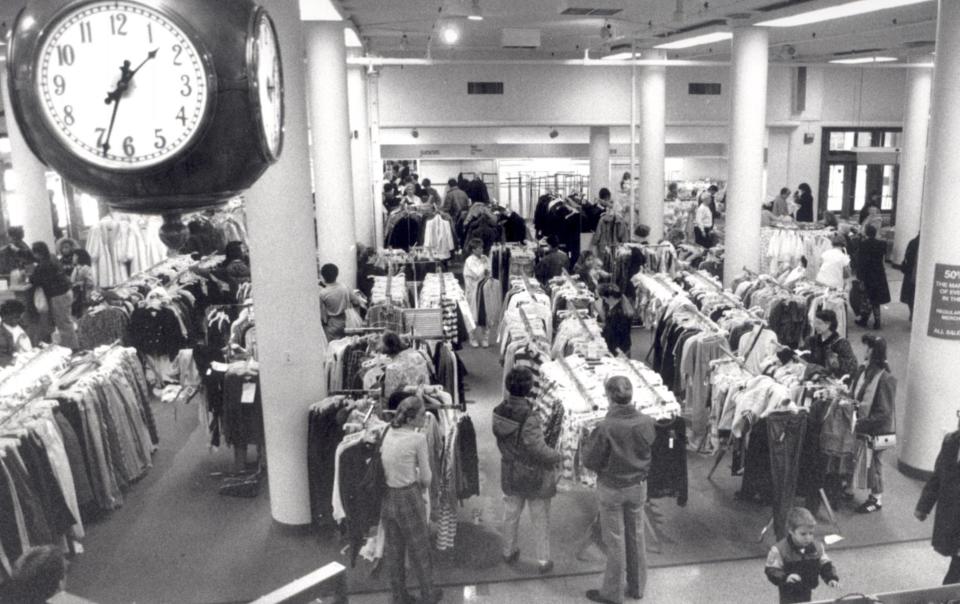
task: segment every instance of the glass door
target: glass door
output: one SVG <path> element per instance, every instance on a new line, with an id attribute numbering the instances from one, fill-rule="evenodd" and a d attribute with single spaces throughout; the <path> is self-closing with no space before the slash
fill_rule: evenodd
<path id="1" fill-rule="evenodd" d="M 858 168 L 856 162 L 832 162 L 827 164 L 826 200 L 827 198 L 826 210 L 837 214 L 848 215 L 853 207 L 855 194 L 857 190 Z"/>

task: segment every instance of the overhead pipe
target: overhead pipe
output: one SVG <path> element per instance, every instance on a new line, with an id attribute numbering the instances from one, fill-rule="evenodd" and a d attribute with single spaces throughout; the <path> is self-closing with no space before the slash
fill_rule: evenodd
<path id="1" fill-rule="evenodd" d="M 371 67 L 433 66 L 450 65 L 458 66 L 469 65 L 546 65 L 592 67 L 666 66 L 664 67 L 730 67 L 730 61 L 685 60 L 608 60 L 586 59 L 529 59 L 519 60 L 497 59 L 462 59 L 407 58 L 385 57 L 355 57 L 347 59 L 348 65 Z M 872 69 L 931 68 L 933 63 L 925 62 L 901 63 L 883 63 L 846 66 L 821 62 L 799 62 L 779 63 L 771 62 L 770 66 L 787 67 L 851 67 Z"/>

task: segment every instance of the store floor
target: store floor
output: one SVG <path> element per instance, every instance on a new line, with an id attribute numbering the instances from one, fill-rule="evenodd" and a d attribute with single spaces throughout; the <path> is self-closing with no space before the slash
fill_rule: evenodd
<path id="1" fill-rule="evenodd" d="M 150 474 L 130 491 L 124 507 L 88 528 L 84 554 L 77 557 L 70 570 L 69 590 L 97 602 L 226 602 L 250 600 L 332 560 L 346 561 L 334 538 L 291 533 L 272 523 L 266 491 L 253 500 L 219 496 L 211 472 L 230 468 L 230 451 L 208 452 L 204 431 L 197 425 L 194 409 L 158 408 L 158 420 L 163 442 Z M 705 563 L 745 559 L 754 576 L 773 538 L 757 539 L 771 512 L 766 508 L 734 500 L 740 478 L 731 477 L 726 459 L 709 482 L 705 479 L 713 458 L 690 454 L 690 502 L 682 509 L 672 500 L 657 500 L 658 529 L 663 541 L 660 553 L 650 553 L 650 564 L 670 577 L 713 572 Z M 537 577 L 535 563 L 529 559 L 512 568 L 500 563 L 497 528 L 502 512 L 499 484 L 499 458 L 490 429 L 490 412 L 499 399 L 502 372 L 493 350 L 465 350 L 462 357 L 470 370 L 469 411 L 477 427 L 482 494 L 464 503 L 457 548 L 438 558 L 438 582 L 447 585 L 489 584 Z M 846 509 L 839 511 L 840 531 L 845 538 L 833 550 L 928 539 L 931 527 L 911 517 L 921 484 L 900 475 L 891 458 L 886 469 L 887 489 L 882 513 L 859 516 Z M 602 557 L 591 549 L 588 562 L 575 559 L 575 548 L 596 509 L 591 491 L 579 488 L 561 493 L 553 500 L 551 533 L 557 577 L 595 573 L 602 568 Z M 886 310 L 884 335 L 890 340 L 891 364 L 902 385 L 909 337 L 905 306 L 893 303 Z M 349 573 L 352 591 L 379 591 L 386 588 L 386 572 L 372 578 L 370 565 L 363 560 Z M 648 332 L 634 331 L 634 350 L 644 354 L 648 347 Z M 852 327 L 849 338 L 860 354 L 859 328 Z M 898 393 L 900 420 L 906 411 L 904 387 Z M 894 566 L 904 578 L 910 574 L 902 563 Z M 359 601 L 383 601 L 383 594 Z M 896 299 L 899 283 L 890 283 Z M 543 584 L 563 585 L 563 579 Z M 521 530 L 530 529 L 526 517 Z M 928 548 L 921 543 L 918 552 Z"/>

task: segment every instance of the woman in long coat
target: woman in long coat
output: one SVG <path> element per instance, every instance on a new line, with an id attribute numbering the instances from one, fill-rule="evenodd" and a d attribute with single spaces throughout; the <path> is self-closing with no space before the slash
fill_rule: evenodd
<path id="1" fill-rule="evenodd" d="M 870 303 L 870 307 L 865 314 L 861 314 L 856 323 L 862 327 L 866 327 L 871 311 L 874 316 L 873 329 L 881 329 L 881 305 L 889 303 L 891 299 L 885 270 L 884 261 L 886 250 L 886 244 L 876 238 L 877 230 L 873 224 L 868 224 L 865 230 L 867 238 L 860 242 L 856 265 L 857 275 L 865 289 Z"/>
<path id="2" fill-rule="evenodd" d="M 932 544 L 936 552 L 951 558 L 951 563 L 943 585 L 960 583 L 960 428 L 945 437 L 934 467 L 934 474 L 926 484 L 916 507 L 915 516 L 922 522 L 936 505 Z"/>

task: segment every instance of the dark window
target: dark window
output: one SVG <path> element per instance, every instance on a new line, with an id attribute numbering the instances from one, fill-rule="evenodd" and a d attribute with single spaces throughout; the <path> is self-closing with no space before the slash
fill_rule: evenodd
<path id="1" fill-rule="evenodd" d="M 503 82 L 468 82 L 468 94 L 472 95 L 479 94 L 491 94 L 502 95 L 504 87 Z"/>
<path id="2" fill-rule="evenodd" d="M 688 88 L 688 94 L 693 95 L 721 95 L 721 83 L 689 83 Z"/>

